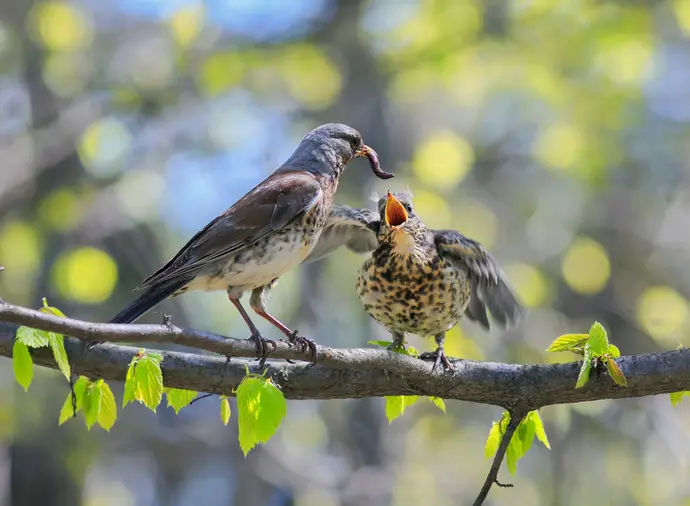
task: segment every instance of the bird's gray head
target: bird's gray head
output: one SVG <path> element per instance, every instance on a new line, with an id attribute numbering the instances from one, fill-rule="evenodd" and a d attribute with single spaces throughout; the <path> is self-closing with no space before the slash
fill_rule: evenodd
<path id="1" fill-rule="evenodd" d="M 386 197 L 379 198 L 377 206 L 380 216 L 379 239 L 380 243 L 388 244 L 401 253 L 409 252 L 427 243 L 427 230 L 424 224 L 414 210 L 412 202 L 412 194 L 408 190 L 400 192 L 388 192 Z"/>
<path id="2" fill-rule="evenodd" d="M 363 143 L 362 135 L 353 128 L 343 124 L 335 123 L 330 123 L 319 126 L 307 134 L 300 143 L 293 154 L 284 165 L 293 169 L 297 167 L 321 174 L 339 177 L 342 173 L 347 163 L 358 157 L 364 157 L 368 159 L 373 172 L 381 179 L 390 179 L 393 175 L 383 171 L 380 167 L 377 154 L 373 149 Z"/>

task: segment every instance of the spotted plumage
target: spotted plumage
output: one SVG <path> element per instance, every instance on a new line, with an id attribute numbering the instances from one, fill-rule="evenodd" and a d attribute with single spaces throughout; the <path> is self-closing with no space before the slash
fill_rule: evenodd
<path id="1" fill-rule="evenodd" d="M 496 261 L 480 244 L 453 230 L 436 231 L 428 229 L 414 211 L 411 196 L 407 191 L 388 195 L 378 201 L 378 213 L 341 206 L 333 206 L 323 234 L 307 262 L 323 256 L 343 245 L 357 252 L 374 251 L 359 270 L 356 289 L 365 310 L 392 333 L 394 340 L 392 347 L 403 346 L 406 333 L 435 337 L 438 347 L 436 351 L 421 357 L 435 359 L 435 367 L 442 362 L 450 368 L 443 349 L 445 333 L 465 315 L 485 328 L 489 328 L 487 308 L 498 323 L 505 327 L 518 322 L 521 314 L 520 306 L 507 285 Z"/>
<path id="2" fill-rule="evenodd" d="M 314 248 L 324 228 L 341 175 L 347 163 L 357 157 L 366 156 L 374 173 L 383 180 L 393 176 L 381 170 L 375 151 L 364 144 L 358 131 L 343 124 L 325 124 L 307 134 L 289 159 L 279 168 L 198 233 L 163 267 L 143 281 L 139 289 L 143 294 L 111 319 L 111 323 L 131 323 L 166 298 L 194 290 L 212 291 L 225 290 L 251 331 L 251 337 L 256 343 L 262 360 L 266 358 L 268 340 L 263 338 L 239 301 L 244 292 L 251 291 L 250 307 L 286 335 L 292 343 L 310 347 L 315 357 L 314 342 L 298 335 L 266 311 L 268 293 L 282 275 L 302 262 Z"/>

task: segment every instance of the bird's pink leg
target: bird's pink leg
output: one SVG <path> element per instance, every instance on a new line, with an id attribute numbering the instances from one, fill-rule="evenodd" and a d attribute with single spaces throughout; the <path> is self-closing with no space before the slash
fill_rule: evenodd
<path id="1" fill-rule="evenodd" d="M 259 355 L 260 367 L 263 367 L 268 354 L 268 344 L 272 345 L 274 350 L 276 346 L 274 341 L 263 338 L 258 329 L 251 319 L 238 298 L 229 296 L 229 298 L 240 314 L 248 327 L 250 329 L 251 335 L 249 339 L 254 340 L 257 346 L 257 351 Z"/>

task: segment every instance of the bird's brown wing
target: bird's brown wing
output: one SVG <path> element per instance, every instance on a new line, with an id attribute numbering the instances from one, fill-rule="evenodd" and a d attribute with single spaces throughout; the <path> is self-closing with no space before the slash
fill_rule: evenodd
<path id="1" fill-rule="evenodd" d="M 373 211 L 365 209 L 358 209 L 343 205 L 333 205 L 323 231 L 316 245 L 304 262 L 313 262 L 330 254 L 343 245 L 355 253 L 363 253 L 374 251 L 378 245 L 377 235 L 379 226 L 379 215 Z"/>
<path id="2" fill-rule="evenodd" d="M 468 270 L 471 287 L 470 299 L 465 314 L 470 320 L 478 322 L 481 326 L 488 330 L 490 326 L 487 311 L 487 307 L 493 318 L 502 326 L 506 328 L 517 324 L 521 318 L 522 310 L 512 291 L 506 282 L 505 276 L 493 256 L 479 243 L 462 235 L 456 231 L 448 230 L 434 231 L 436 247 L 440 255 L 449 260 L 459 267 Z"/>
<path id="3" fill-rule="evenodd" d="M 193 277 L 213 263 L 230 254 L 238 252 L 270 234 L 284 227 L 310 209 L 322 198 L 322 189 L 312 174 L 301 171 L 290 173 L 274 173 L 239 200 L 230 208 L 212 221 L 192 238 L 166 265 L 143 281 L 138 289 L 145 288 L 178 278 Z"/>

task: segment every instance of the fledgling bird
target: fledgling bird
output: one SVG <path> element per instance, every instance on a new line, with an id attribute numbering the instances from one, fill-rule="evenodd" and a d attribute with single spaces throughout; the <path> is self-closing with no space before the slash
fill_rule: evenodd
<path id="1" fill-rule="evenodd" d="M 312 340 L 300 336 L 267 312 L 266 303 L 270 290 L 281 276 L 302 262 L 315 246 L 328 217 L 339 180 L 347 163 L 358 157 L 367 157 L 374 173 L 383 180 L 394 176 L 381 170 L 375 150 L 364 144 L 360 132 L 346 125 L 333 123 L 320 126 L 306 135 L 285 163 L 194 236 L 167 264 L 146 279 L 137 290 L 144 291 L 138 298 L 111 319 L 109 323 L 131 323 L 165 299 L 194 290 L 213 291 L 224 290 L 248 326 L 262 362 L 266 359 L 268 343 L 275 345 L 273 341 L 263 338 L 241 303 L 239 298 L 247 291 L 251 291 L 250 307 L 288 337 L 291 344 L 299 345 L 303 351 L 309 346 L 315 359 L 315 346 Z"/>
<path id="2" fill-rule="evenodd" d="M 360 269 L 356 287 L 358 295 L 368 313 L 391 332 L 394 340 L 391 349 L 405 345 L 405 333 L 434 337 L 438 347 L 434 352 L 422 354 L 421 359 L 434 359 L 434 371 L 441 362 L 445 368 L 453 368 L 444 351 L 445 333 L 457 324 L 463 315 L 488 330 L 490 326 L 486 308 L 501 326 L 508 327 L 519 322 L 522 310 L 508 285 L 498 264 L 482 245 L 454 230 L 429 230 L 413 210 L 411 193 L 407 192 L 389 193 L 378 201 L 378 212 L 334 204 L 319 242 L 305 262 L 310 262 L 326 256 L 343 245 L 358 253 L 374 251 Z"/>

